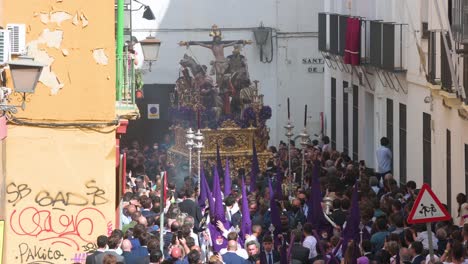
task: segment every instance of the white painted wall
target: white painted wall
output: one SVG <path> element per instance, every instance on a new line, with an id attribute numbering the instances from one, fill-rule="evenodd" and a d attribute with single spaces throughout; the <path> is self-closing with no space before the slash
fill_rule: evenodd
<path id="1" fill-rule="evenodd" d="M 189 40 L 211 40 L 208 34 L 212 25 L 217 24 L 220 28 L 224 28 L 223 33 L 224 40 L 235 40 L 239 39 L 254 40 L 252 28 L 259 26 L 262 21 L 265 26 L 274 28 L 274 58 L 272 63 L 262 63 L 259 59 L 259 47 L 254 43 L 245 47 L 242 54 L 247 58 L 251 79 L 260 81 L 259 85 L 261 92 L 265 95 L 264 103 L 272 107 L 272 119 L 267 123 L 270 128 L 271 144 L 278 144 L 280 140 L 285 140 L 284 127 L 287 118 L 286 109 L 286 98 L 290 96 L 292 104 L 291 111 L 296 127 L 295 133 L 297 136 L 302 129 L 304 106 L 307 102 L 309 109 L 309 133 L 317 133 L 319 129 L 319 115 L 323 110 L 323 79 L 322 74 L 307 72 L 308 65 L 302 64 L 302 58 L 322 58 L 317 49 L 317 12 L 322 9 L 322 1 L 295 0 L 278 0 L 274 1 L 266 0 L 251 1 L 245 0 L 202 0 L 198 1 L 188 0 L 180 0 L 176 1 L 164 0 L 157 1 L 141 0 L 150 6 L 156 17 L 156 21 L 148 21 L 141 18 L 143 11 L 135 12 L 133 16 L 133 23 L 134 35 L 140 40 L 151 34 L 162 41 L 159 60 L 152 67 L 152 72 L 145 74 L 144 79 L 146 84 L 158 83 L 163 84 L 174 83 L 179 75 L 179 61 L 185 53 L 195 57 L 198 61 L 209 66 L 212 56 L 209 50 L 195 46 L 188 49 L 178 46 L 177 42 Z M 224 51 L 226 56 L 231 54 L 232 48 L 228 48 Z M 269 47 L 264 53 L 269 54 Z"/>
<path id="2" fill-rule="evenodd" d="M 370 90 L 367 84 L 359 87 L 359 159 L 365 159 L 368 164 L 375 162 L 375 149 L 380 145 L 379 141 L 382 136 L 386 136 L 386 101 L 388 97 L 393 100 L 393 129 L 394 175 L 399 178 L 400 149 L 399 144 L 399 103 L 407 105 L 407 180 L 414 180 L 419 187 L 423 182 L 423 159 L 422 154 L 423 146 L 422 137 L 423 113 L 430 113 L 433 121 L 432 134 L 432 155 L 431 159 L 432 169 L 432 188 L 442 202 L 447 203 L 446 168 L 446 129 L 451 131 L 452 160 L 451 164 L 452 172 L 451 196 L 452 212 L 456 212 L 456 195 L 460 192 L 465 192 L 465 183 L 468 179 L 465 178 L 464 149 L 464 144 L 468 144 L 468 121 L 461 118 L 458 113 L 457 109 L 450 109 L 443 105 L 442 97 L 436 95 L 432 105 L 424 102 L 424 98 L 431 95 L 421 66 L 416 43 L 420 43 L 423 50 L 427 53 L 427 41 L 420 39 L 420 31 L 421 18 L 420 9 L 421 1 L 379 0 L 352 0 L 351 14 L 372 19 L 379 19 L 390 22 L 408 23 L 407 44 L 405 48 L 404 59 L 407 65 L 408 72 L 399 76 L 402 83 L 407 88 L 407 92 L 393 90 L 388 87 L 384 87 L 377 77 L 375 71 L 371 70 L 368 76 L 375 91 Z M 338 70 L 326 68 L 324 84 L 324 94 L 325 98 L 324 107 L 326 113 L 327 127 L 327 135 L 331 134 L 330 114 L 331 90 L 330 80 L 332 76 L 337 79 L 337 147 L 340 152 L 343 146 L 342 123 L 342 80 L 350 80 L 351 76 Z M 335 13 L 348 14 L 348 9 L 344 9 L 342 1 L 326 1 L 327 12 Z M 432 28 L 440 28 L 433 4 L 434 2 L 429 0 L 429 22 Z M 352 116 L 350 116 L 350 153 L 352 153 Z M 350 112 L 353 104 L 349 103 Z M 416 39 L 413 33 L 416 29 Z M 373 101 L 368 100 L 373 97 Z M 374 122 L 373 126 L 370 121 Z"/>

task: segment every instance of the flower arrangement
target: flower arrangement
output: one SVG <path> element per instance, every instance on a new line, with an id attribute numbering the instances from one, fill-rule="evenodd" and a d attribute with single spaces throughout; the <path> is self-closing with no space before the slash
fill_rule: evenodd
<path id="1" fill-rule="evenodd" d="M 252 106 L 244 109 L 242 116 L 231 114 L 223 115 L 218 118 L 215 109 L 207 109 L 200 112 L 201 126 L 203 128 L 218 129 L 221 125 L 221 124 L 227 120 L 233 120 L 240 128 L 247 128 L 251 126 L 258 127 L 264 127 L 267 120 L 269 120 L 272 116 L 272 109 L 268 106 L 264 106 L 257 112 Z M 179 107 L 174 107 L 169 109 L 169 117 L 173 123 L 181 125 L 185 127 L 197 127 L 197 112 L 190 107 L 181 106 Z"/>
<path id="2" fill-rule="evenodd" d="M 261 123 L 264 123 L 272 117 L 272 111 L 271 107 L 267 106 L 263 106 L 260 111 L 259 115 L 259 119 Z"/>

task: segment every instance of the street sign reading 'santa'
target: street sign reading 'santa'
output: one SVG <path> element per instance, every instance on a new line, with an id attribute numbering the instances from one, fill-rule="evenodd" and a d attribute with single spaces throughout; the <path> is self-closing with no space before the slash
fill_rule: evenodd
<path id="1" fill-rule="evenodd" d="M 412 224 L 434 222 L 441 221 L 445 221 L 451 219 L 450 215 L 446 209 L 441 203 L 431 189 L 428 184 L 423 184 L 423 185 L 417 197 L 410 213 L 408 217 L 407 222 Z"/>

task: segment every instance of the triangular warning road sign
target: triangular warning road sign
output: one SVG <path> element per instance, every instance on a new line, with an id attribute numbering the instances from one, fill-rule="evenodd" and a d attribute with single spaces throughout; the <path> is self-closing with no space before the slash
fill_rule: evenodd
<path id="1" fill-rule="evenodd" d="M 450 220 L 451 216 L 450 215 L 430 188 L 428 184 L 423 184 L 423 185 L 417 197 L 410 213 L 408 217 L 407 222 L 412 224 L 433 222 Z"/>

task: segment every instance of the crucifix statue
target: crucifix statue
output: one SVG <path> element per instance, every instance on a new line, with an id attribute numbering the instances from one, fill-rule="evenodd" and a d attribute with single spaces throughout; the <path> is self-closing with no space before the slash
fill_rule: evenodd
<path id="1" fill-rule="evenodd" d="M 217 85 L 225 96 L 224 104 L 226 113 L 230 112 L 230 107 L 229 96 L 227 92 L 227 87 L 223 85 L 224 79 L 224 75 L 229 66 L 229 62 L 224 53 L 224 48 L 240 44 L 244 45 L 253 43 L 251 41 L 245 40 L 222 41 L 222 35 L 220 29 L 214 24 L 210 33 L 210 35 L 214 39 L 211 41 L 183 41 L 179 42 L 179 46 L 200 46 L 211 50 L 215 59 L 211 63 L 212 67 L 210 73 L 212 75 L 216 75 L 216 83 Z"/>

